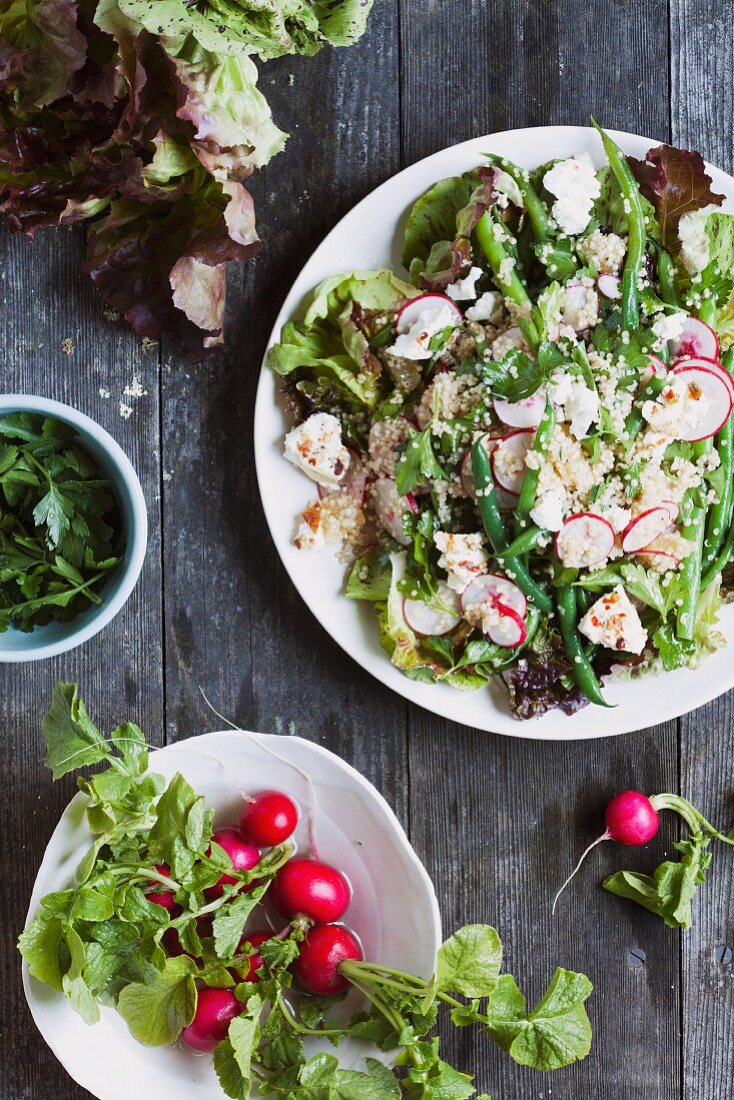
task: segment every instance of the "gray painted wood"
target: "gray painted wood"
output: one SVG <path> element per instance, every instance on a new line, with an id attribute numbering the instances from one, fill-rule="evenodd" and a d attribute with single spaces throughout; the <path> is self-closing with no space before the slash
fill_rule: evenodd
<path id="1" fill-rule="evenodd" d="M 597 888 L 605 874 L 625 866 L 652 869 L 676 837 L 670 820 L 649 850 L 631 852 L 609 844 L 597 849 L 551 919 L 550 900 L 580 851 L 602 830 L 603 804 L 618 789 L 682 790 L 722 825 L 730 814 L 731 700 L 721 700 L 681 722 L 607 741 L 552 745 L 494 737 L 444 722 L 406 704 L 360 670 L 328 637 L 300 601 L 275 554 L 260 507 L 249 437 L 260 359 L 273 319 L 293 278 L 314 246 L 352 204 L 406 163 L 477 133 L 543 123 L 584 123 L 592 110 L 604 124 L 694 145 L 726 169 L 732 162 L 731 32 L 728 8 L 715 0 L 679 0 L 597 5 L 568 0 L 378 0 L 367 37 L 352 50 L 264 65 L 261 82 L 291 140 L 286 151 L 252 182 L 265 249 L 255 262 L 231 273 L 227 357 L 199 363 L 166 346 L 145 354 L 123 324 L 107 322 L 81 269 L 82 234 L 65 230 L 40 237 L 32 248 L 17 238 L 0 237 L 6 387 L 65 398 L 103 422 L 127 450 L 142 476 L 151 522 L 150 546 L 142 581 L 123 613 L 99 638 L 56 662 L 0 668 L 8 796 L 0 809 L 0 917 L 3 921 L 0 1092 L 1 1100 L 70 1100 L 83 1097 L 36 1036 L 23 1002 L 14 943 L 43 847 L 73 787 L 69 781 L 52 786 L 42 767 L 39 720 L 57 678 L 77 679 L 101 725 L 136 716 L 156 744 L 220 727 L 199 693 L 243 727 L 309 737 L 340 753 L 375 782 L 393 804 L 437 884 L 446 930 L 473 919 L 495 923 L 503 936 L 507 963 L 532 1002 L 558 964 L 586 971 L 597 988 L 590 1007 L 596 1042 L 587 1062 L 549 1077 L 531 1075 L 468 1031 L 447 1037 L 446 1053 L 496 1099 L 723 1100 L 732 1094 L 732 968 L 716 962 L 715 948 L 731 945 L 732 858 L 720 854 L 687 938 Z M 136 372 L 149 393 L 121 420 L 116 402 Z M 59 347 L 67 335 L 76 343 L 70 358 Z M 632 949 L 645 951 L 645 965 L 632 965 Z"/>
<path id="2" fill-rule="evenodd" d="M 125 718 L 138 719 L 154 745 L 163 739 L 161 579 L 160 575 L 158 350 L 145 354 L 123 323 L 106 321 L 88 278 L 81 271 L 83 240 L 80 231 L 62 230 L 40 234 L 32 246 L 23 239 L 0 234 L 0 285 L 2 289 L 3 391 L 33 393 L 66 401 L 97 419 L 123 446 L 141 477 L 148 507 L 150 538 L 142 579 L 124 610 L 100 635 L 73 652 L 53 660 L 23 665 L 0 665 L 0 710 L 3 733 L 5 794 L 0 805 L 0 920 L 3 930 L 0 945 L 2 984 L 0 1094 L 8 1100 L 53 1097 L 63 1100 L 81 1095 L 36 1033 L 23 999 L 15 941 L 24 924 L 29 895 L 43 851 L 63 808 L 76 789 L 72 777 L 53 785 L 42 763 L 44 749 L 39 722 L 58 679 L 77 681 L 92 715 L 108 730 Z M 149 394 L 133 401 L 134 413 L 126 420 L 119 415 L 119 400 L 136 375 Z M 60 346 L 67 337 L 74 343 L 70 356 Z M 100 397 L 100 389 L 110 392 L 110 398 Z"/>
<path id="3" fill-rule="evenodd" d="M 734 886 L 734 861 L 731 852 L 717 845 L 696 922 L 681 944 L 683 1046 L 682 1059 L 685 1095 L 699 1100 L 718 1087 L 724 1095 L 730 1095 L 734 1048 L 731 1021 L 734 1010 L 734 975 L 730 958 L 734 943 L 734 917 L 730 903 Z M 734 122 L 734 94 L 725 75 L 734 63 L 731 11 L 715 0 L 676 0 L 671 4 L 670 37 L 681 46 L 673 53 L 671 75 L 672 138 L 680 146 L 699 149 L 707 159 L 729 172 L 733 171 L 732 126 Z M 732 700 L 731 693 L 681 719 L 681 791 L 724 831 L 728 831 L 734 818 L 731 790 L 734 741 L 732 734 Z M 717 48 L 710 50 L 708 66 L 697 62 L 707 44 L 714 42 Z"/>

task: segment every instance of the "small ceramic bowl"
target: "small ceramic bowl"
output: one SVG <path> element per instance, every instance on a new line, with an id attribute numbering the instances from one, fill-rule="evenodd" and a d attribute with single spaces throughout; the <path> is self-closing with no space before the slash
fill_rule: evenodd
<path id="1" fill-rule="evenodd" d="M 30 395 L 0 394 L 0 417 L 13 412 L 23 411 L 60 420 L 75 428 L 80 445 L 98 465 L 103 475 L 109 481 L 119 509 L 123 538 L 126 548 L 122 560 L 99 591 L 103 602 L 88 607 L 68 622 L 52 622 L 26 633 L 12 627 L 0 635 L 0 663 L 25 662 L 49 658 L 73 649 L 98 633 L 119 612 L 134 588 L 142 568 L 147 542 L 147 514 L 141 485 L 132 464 L 113 437 L 91 418 L 68 405 L 49 399 Z"/>

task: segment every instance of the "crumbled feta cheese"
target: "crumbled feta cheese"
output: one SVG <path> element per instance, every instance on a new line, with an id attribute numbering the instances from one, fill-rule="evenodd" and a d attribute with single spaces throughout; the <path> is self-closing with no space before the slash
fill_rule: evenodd
<path id="1" fill-rule="evenodd" d="M 545 187 L 556 199 L 552 207 L 552 214 L 562 232 L 571 235 L 581 233 L 588 224 L 595 200 L 600 196 L 601 188 L 590 157 L 584 152 L 556 164 L 545 174 L 543 182 Z"/>
<path id="2" fill-rule="evenodd" d="M 327 413 L 315 413 L 304 422 L 293 429 L 286 435 L 284 449 L 286 459 L 309 476 L 315 482 L 327 487 L 337 485 L 344 476 L 349 465 L 350 457 L 348 449 L 342 445 L 340 421 L 334 416 Z"/>
<path id="3" fill-rule="evenodd" d="M 569 422 L 572 435 L 577 439 L 584 439 L 588 434 L 592 423 L 598 422 L 600 409 L 598 394 L 587 387 L 583 379 L 571 375 L 562 370 L 554 372 L 549 387 L 550 399 L 557 408 L 558 418 Z"/>
<path id="4" fill-rule="evenodd" d="M 506 284 L 510 282 L 513 271 L 516 265 L 516 260 L 512 257 L 505 257 L 500 263 L 498 268 L 497 275 L 499 282 Z"/>
<path id="5" fill-rule="evenodd" d="M 559 531 L 563 525 L 565 508 L 567 500 L 567 495 L 562 485 L 555 484 L 537 500 L 529 516 L 537 526 L 548 531 Z"/>
<path id="6" fill-rule="evenodd" d="M 617 274 L 621 269 L 626 253 L 626 240 L 615 233 L 603 233 L 597 228 L 579 243 L 578 250 L 581 257 L 587 264 L 593 264 L 600 274 Z"/>
<path id="7" fill-rule="evenodd" d="M 653 429 L 673 439 L 691 437 L 697 426 L 705 417 L 710 406 L 710 400 L 695 383 L 688 382 L 685 373 L 669 375 L 668 380 L 657 400 L 644 402 L 642 409 L 643 416 Z"/>
<path id="8" fill-rule="evenodd" d="M 700 209 L 685 213 L 681 216 L 678 226 L 678 236 L 681 243 L 681 259 L 688 272 L 697 273 L 703 270 L 708 264 L 710 249 L 710 243 L 706 228 L 706 223 L 710 214 L 720 210 L 717 206 L 710 204 Z"/>
<path id="9" fill-rule="evenodd" d="M 647 632 L 643 627 L 637 611 L 630 601 L 623 585 L 618 585 L 609 593 L 604 595 L 593 604 L 579 624 L 579 631 L 592 642 L 617 651 L 622 651 L 638 655 L 642 653 L 647 641 Z"/>
<path id="10" fill-rule="evenodd" d="M 456 310 L 446 302 L 437 308 L 430 304 L 420 311 L 412 325 L 404 332 L 399 332 L 395 343 L 386 349 L 391 355 L 415 361 L 429 359 L 433 354 L 429 346 L 430 342 L 435 335 L 448 328 L 456 328 L 459 322 Z"/>
<path id="11" fill-rule="evenodd" d="M 448 587 L 460 593 L 475 577 L 487 572 L 488 556 L 484 549 L 484 538 L 480 533 L 456 534 L 450 532 L 438 531 L 434 535 L 434 542 L 441 555 L 438 560 L 439 567 L 446 570 Z"/>
<path id="12" fill-rule="evenodd" d="M 475 304 L 467 309 L 465 315 L 469 321 L 482 322 L 486 321 L 495 324 L 501 321 L 503 309 L 503 300 L 501 295 L 494 291 L 487 291 L 477 300 Z"/>
<path id="13" fill-rule="evenodd" d="M 321 517 L 320 507 L 318 502 L 302 513 L 302 518 L 294 538 L 294 546 L 300 550 L 321 550 L 325 544 L 325 539 Z"/>
<path id="14" fill-rule="evenodd" d="M 457 280 L 446 288 L 446 295 L 455 301 L 462 301 L 475 300 L 477 296 L 476 282 L 481 278 L 484 273 L 480 267 L 472 267 L 468 275 L 461 279 Z"/>
<path id="15" fill-rule="evenodd" d="M 591 288 L 578 284 L 571 284 L 566 286 L 562 310 L 562 316 L 565 323 L 569 325 L 577 332 L 587 329 L 595 325 L 599 316 L 599 298 L 597 293 Z"/>
<path id="16" fill-rule="evenodd" d="M 652 331 L 656 337 L 656 347 L 659 351 L 667 341 L 679 340 L 682 335 L 684 326 L 686 319 L 686 314 L 680 312 L 669 315 L 663 314 L 657 317 L 652 326 Z"/>

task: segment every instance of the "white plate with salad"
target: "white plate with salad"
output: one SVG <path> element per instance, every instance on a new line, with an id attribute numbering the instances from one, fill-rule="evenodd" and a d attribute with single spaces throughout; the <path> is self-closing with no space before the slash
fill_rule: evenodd
<path id="1" fill-rule="evenodd" d="M 427 980 L 433 972 L 442 933 L 434 887 L 391 809 L 371 784 L 337 756 L 308 741 L 229 730 L 202 735 L 148 754 L 141 729 L 126 722 L 105 738 L 93 724 L 73 684 L 58 684 L 43 726 L 53 778 L 102 762 L 107 769 L 79 779 L 80 790 L 65 811 L 49 842 L 33 890 L 26 929 L 21 938 L 24 989 L 33 1017 L 43 1037 L 74 1080 L 101 1100 L 149 1099 L 172 1090 L 189 1098 L 213 1098 L 246 1092 L 247 1059 L 262 1063 L 252 1078 L 281 1084 L 290 1064 L 266 1054 L 267 1043 L 285 1043 L 295 1059 L 293 1073 L 315 1071 L 303 1061 L 333 1047 L 328 1039 L 307 1039 L 301 1051 L 298 1027 L 342 1026 L 371 1003 L 336 971 L 340 961 L 373 960 Z M 339 1044 L 338 1065 L 353 1074 L 364 1072 L 366 1058 L 385 1058 L 373 1043 L 351 1037 Z M 269 1003 L 283 996 L 287 1019 Z M 368 1061 L 367 1071 L 378 1077 L 386 1071 Z"/>
<path id="2" fill-rule="evenodd" d="M 734 686 L 729 561 L 734 547 L 732 469 L 734 258 L 734 180 L 699 157 L 643 137 L 582 127 L 545 127 L 490 135 L 443 150 L 398 174 L 357 205 L 324 240 L 299 275 L 276 321 L 259 387 L 255 420 L 257 470 L 264 509 L 279 554 L 305 603 L 344 650 L 391 689 L 438 715 L 481 729 L 517 736 L 574 739 L 622 733 L 684 714 Z"/>

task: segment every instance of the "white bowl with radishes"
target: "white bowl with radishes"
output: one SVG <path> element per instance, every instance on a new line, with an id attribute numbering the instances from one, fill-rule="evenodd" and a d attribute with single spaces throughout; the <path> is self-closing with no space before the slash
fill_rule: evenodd
<path id="1" fill-rule="evenodd" d="M 291 904 L 303 907 L 303 864 L 315 858 L 326 867 L 321 898 L 330 893 L 329 914 L 339 913 L 337 926 L 349 947 L 347 936 L 353 936 L 364 956 L 429 978 L 441 940 L 440 914 L 432 883 L 395 815 L 380 794 L 363 776 L 331 752 L 300 738 L 265 735 L 229 730 L 193 738 L 151 753 L 150 769 L 170 780 L 178 771 L 215 810 L 220 844 L 230 832 L 238 853 L 246 862 L 248 837 L 267 845 L 274 837 L 243 820 L 244 796 L 266 790 L 278 792 L 298 808 L 298 824 L 290 839 L 296 843 L 296 857 L 282 869 L 291 868 L 278 883 L 277 907 L 287 913 Z M 64 997 L 30 977 L 24 962 L 22 982 L 38 1030 L 74 1080 L 100 1100 L 149 1100 L 169 1092 L 195 1100 L 222 1095 L 211 1061 L 209 1037 L 195 1027 L 172 1047 L 144 1047 L 135 1040 L 114 1008 L 102 1008 L 102 1019 L 90 1028 L 70 1009 Z M 37 913 L 42 895 L 69 887 L 79 860 L 89 848 L 90 836 L 84 812 L 84 796 L 78 794 L 67 807 L 49 842 L 33 889 L 28 920 Z M 348 1040 L 340 1046 L 340 1062 L 344 1067 L 359 1066 L 365 1055 L 384 1057 L 364 1043 Z M 352 991 L 336 1010 L 346 1018 L 360 1006 L 359 996 Z M 305 988 L 319 982 L 321 975 L 307 972 L 307 960 L 298 977 Z M 226 996 L 226 990 L 210 990 L 202 1000 Z M 264 918 L 259 912 L 249 932 Z M 158 903 L 167 904 L 164 890 Z"/>
<path id="2" fill-rule="evenodd" d="M 529 722 L 517 722 L 508 709 L 505 688 L 496 677 L 481 692 L 455 691 L 444 683 L 422 683 L 420 677 L 407 678 L 388 662 L 379 644 L 371 607 L 343 599 L 344 571 L 301 553 L 293 545 L 293 515 L 308 504 L 311 492 L 306 480 L 282 460 L 281 440 L 288 424 L 279 400 L 277 380 L 264 369 L 259 388 L 255 420 L 257 470 L 264 508 L 278 552 L 303 598 L 325 628 L 351 656 L 393 690 L 434 713 L 469 726 L 515 736 L 576 739 L 620 733 L 680 716 L 734 686 L 734 667 L 724 647 L 706 657 L 699 667 L 666 673 L 664 693 L 653 678 L 606 682 L 604 689 L 609 706 L 567 714 L 552 710 Z M 306 265 L 285 302 L 272 334 L 271 346 L 279 340 L 284 321 L 298 315 L 305 297 L 320 281 L 341 271 L 388 268 L 404 277 L 400 264 L 400 230 L 413 203 L 437 181 L 475 169 L 487 149 L 531 171 L 541 164 L 587 152 L 597 167 L 603 162 L 597 134 L 587 127 L 547 127 L 490 135 L 446 149 L 405 170 L 366 198 L 331 232 Z M 633 509 L 622 526 L 612 528 L 607 514 L 589 505 L 564 516 L 564 527 L 547 540 L 562 567 L 591 570 L 604 563 L 613 549 L 652 572 L 676 571 L 681 561 L 673 530 L 681 527 L 680 501 L 662 496 L 643 509 Z M 669 341 L 668 388 L 700 398 L 697 413 L 679 439 L 687 445 L 715 435 L 732 413 L 732 385 L 718 361 L 719 347 L 706 323 L 692 316 L 677 337 Z M 543 411 L 543 402 L 535 396 L 521 402 L 495 401 L 494 412 L 505 427 L 500 436 L 490 432 L 486 443 L 499 503 L 510 516 L 522 482 L 521 470 Z M 403 613 L 414 634 L 449 638 L 467 600 L 441 588 L 436 608 L 407 593 Z M 507 649 L 523 646 L 527 623 L 518 593 L 511 588 L 509 601 L 493 590 L 492 600 L 499 617 L 485 617 L 484 636 Z M 401 337 L 414 333 L 416 320 L 426 313 L 426 334 L 432 332 L 428 313 L 434 293 L 429 291 L 403 309 L 396 330 Z M 401 543 L 403 516 L 394 495 L 394 484 L 388 477 L 380 488 L 382 508 L 396 542 Z M 602 312 L 621 300 L 623 289 L 620 277 L 602 273 L 592 290 Z M 568 297 L 566 322 L 583 334 L 590 289 L 579 284 L 576 295 Z M 626 154 L 643 159 L 655 141 L 637 136 L 611 132 Z M 713 189 L 727 198 L 723 210 L 734 208 L 734 180 L 707 164 Z M 726 642 L 734 640 L 734 611 L 727 605 L 720 610 L 719 629 Z M 458 477 L 467 497 L 474 498 L 473 472 L 468 449 Z M 667 367 L 651 354 L 647 371 L 640 375 L 641 386 Z M 401 499 L 402 508 L 419 514 L 423 505 L 419 495 Z M 500 569 L 492 560 L 482 574 L 482 584 Z M 452 309 L 448 301 L 433 302 L 437 309 Z M 520 338 L 509 330 L 503 334 L 510 342 Z"/>

